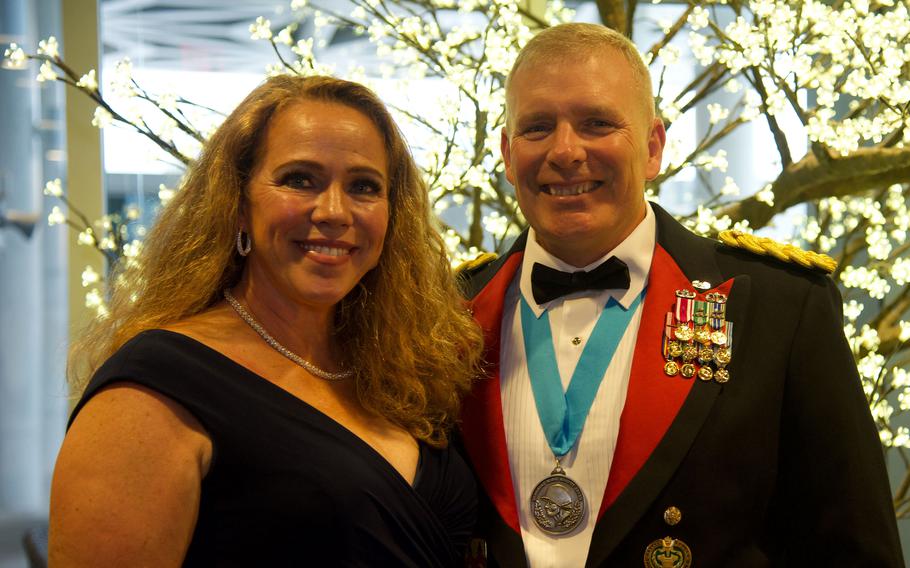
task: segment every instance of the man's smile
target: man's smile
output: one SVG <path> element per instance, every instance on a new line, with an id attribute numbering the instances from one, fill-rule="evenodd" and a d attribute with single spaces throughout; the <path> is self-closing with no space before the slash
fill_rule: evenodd
<path id="1" fill-rule="evenodd" d="M 582 183 L 566 184 L 544 184 L 540 186 L 541 192 L 551 195 L 558 196 L 572 196 L 584 194 L 599 188 L 603 182 L 597 181 L 591 181 Z"/>

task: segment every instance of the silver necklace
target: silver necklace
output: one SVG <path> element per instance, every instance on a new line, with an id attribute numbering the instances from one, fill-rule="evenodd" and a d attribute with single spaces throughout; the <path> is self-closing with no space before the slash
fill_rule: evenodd
<path id="1" fill-rule="evenodd" d="M 353 376 L 353 371 L 349 370 L 338 372 L 333 372 L 327 371 L 306 360 L 289 350 L 272 337 L 234 297 L 229 289 L 225 289 L 223 293 L 226 300 L 239 316 L 271 347 L 318 378 L 330 381 L 337 381 L 347 379 Z"/>

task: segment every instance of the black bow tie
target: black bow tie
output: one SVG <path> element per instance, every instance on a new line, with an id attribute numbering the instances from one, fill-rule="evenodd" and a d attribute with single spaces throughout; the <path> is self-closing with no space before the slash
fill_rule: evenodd
<path id="1" fill-rule="evenodd" d="M 627 265 L 621 260 L 615 256 L 610 258 L 591 271 L 564 272 L 538 263 L 534 263 L 531 276 L 533 299 L 540 305 L 565 295 L 586 290 L 628 289 L 630 284 L 630 278 Z"/>

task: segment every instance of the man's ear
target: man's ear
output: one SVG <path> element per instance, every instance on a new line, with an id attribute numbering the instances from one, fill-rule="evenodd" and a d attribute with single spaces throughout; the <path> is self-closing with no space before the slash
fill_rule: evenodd
<path id="1" fill-rule="evenodd" d="M 653 180 L 660 173 L 661 169 L 662 154 L 666 141 L 666 132 L 662 120 L 658 117 L 654 117 L 652 121 L 651 127 L 648 138 L 648 150 L 649 154 L 645 172 L 645 176 L 647 180 Z"/>
<path id="2" fill-rule="evenodd" d="M 501 131 L 501 152 L 505 168 L 506 179 L 514 186 L 515 186 L 514 176 L 511 170 L 511 156 L 510 141 L 506 127 L 503 127 Z"/>

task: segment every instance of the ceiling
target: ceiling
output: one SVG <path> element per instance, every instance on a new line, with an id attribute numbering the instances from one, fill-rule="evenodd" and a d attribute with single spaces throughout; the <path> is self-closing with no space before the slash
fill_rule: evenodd
<path id="1" fill-rule="evenodd" d="M 179 69 L 199 71 L 261 71 L 266 64 L 276 62 L 276 58 L 267 42 L 250 39 L 249 25 L 259 16 L 270 19 L 274 33 L 300 17 L 290 10 L 290 1 L 270 0 L 245 0 L 241 2 L 218 0 L 100 0 L 102 45 L 105 59 L 118 59 L 128 56 L 136 64 L 146 68 Z M 316 50 L 320 60 L 330 60 L 342 57 L 372 58 L 375 52 L 366 38 L 355 36 L 350 31 L 327 29 L 328 46 Z M 322 4 L 341 13 L 348 13 L 352 7 L 348 0 L 330 0 Z M 309 37 L 313 31 L 312 20 L 303 19 L 296 33 L 297 37 Z"/>
<path id="2" fill-rule="evenodd" d="M 278 61 L 267 42 L 250 39 L 249 27 L 260 15 L 270 20 L 275 33 L 290 23 L 298 21 L 296 39 L 311 37 L 314 31 L 312 19 L 290 9 L 290 0 L 99 0 L 101 12 L 101 34 L 106 62 L 128 56 L 135 64 L 144 68 L 175 69 L 198 71 L 233 71 L 261 73 L 265 65 Z M 347 29 L 328 28 L 322 30 L 327 46 L 314 46 L 318 61 L 343 66 L 353 60 L 368 69 L 379 67 L 375 49 L 365 36 L 357 36 Z M 590 1 L 564 0 L 564 4 L 575 8 L 579 21 L 598 21 L 596 4 Z M 323 9 L 346 15 L 350 13 L 355 5 L 352 0 L 314 0 Z M 443 14 L 440 22 L 444 29 L 461 23 L 470 16 L 454 10 Z"/>

